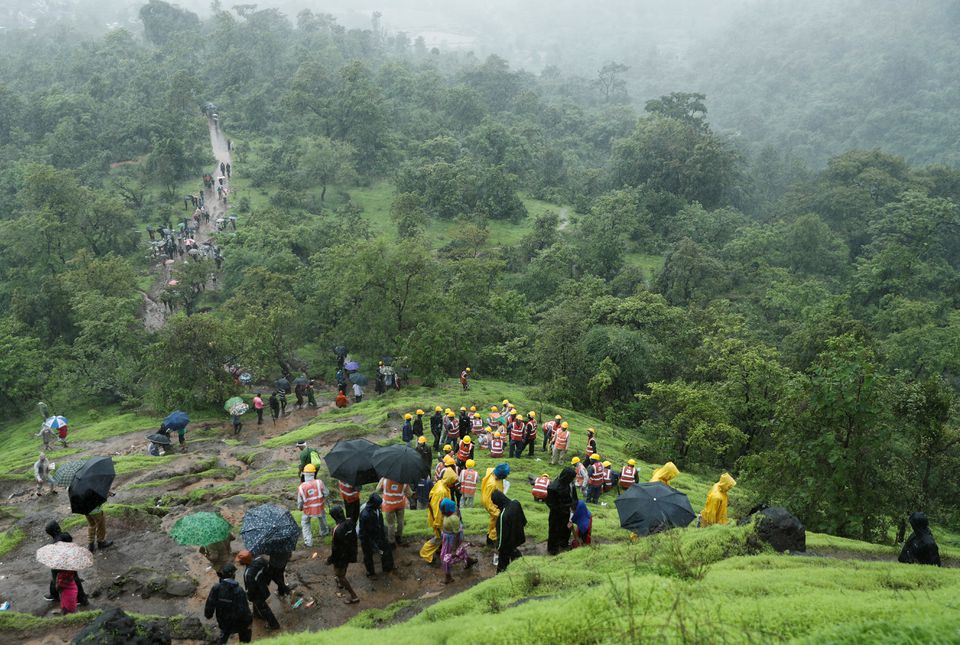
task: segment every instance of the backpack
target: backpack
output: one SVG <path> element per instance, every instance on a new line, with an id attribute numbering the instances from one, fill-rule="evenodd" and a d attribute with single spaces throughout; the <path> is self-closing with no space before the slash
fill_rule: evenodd
<path id="1" fill-rule="evenodd" d="M 218 590 L 216 614 L 218 621 L 224 623 L 246 625 L 253 621 L 246 594 L 237 582 L 232 584 L 221 582 Z"/>
<path id="2" fill-rule="evenodd" d="M 322 463 L 321 458 L 316 450 L 311 450 L 310 455 L 310 463 L 319 469 Z"/>

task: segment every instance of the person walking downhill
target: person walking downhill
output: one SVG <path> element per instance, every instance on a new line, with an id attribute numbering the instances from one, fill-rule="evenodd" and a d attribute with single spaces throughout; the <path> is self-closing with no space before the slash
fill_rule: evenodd
<path id="1" fill-rule="evenodd" d="M 271 411 L 272 420 L 274 424 L 275 424 L 280 414 L 280 404 L 279 399 L 276 392 L 270 394 L 269 400 L 269 404 Z"/>
<path id="2" fill-rule="evenodd" d="M 42 439 L 43 451 L 48 451 L 51 449 L 54 438 L 54 432 L 45 422 L 41 428 L 40 432 L 36 436 Z"/>
<path id="3" fill-rule="evenodd" d="M 346 517 L 343 507 L 338 505 L 333 507 L 330 512 L 331 518 L 337 523 L 332 536 L 331 553 L 326 562 L 333 566 L 338 589 L 345 590 L 350 596 L 344 600 L 344 604 L 356 604 L 360 600 L 346 577 L 346 572 L 349 564 L 357 562 L 357 553 L 358 541 L 355 524 Z"/>
<path id="4" fill-rule="evenodd" d="M 264 404 L 262 397 L 260 392 L 257 392 L 253 399 L 253 403 L 254 409 L 257 415 L 257 424 L 258 426 L 262 425 Z"/>
<path id="5" fill-rule="evenodd" d="M 62 531 L 59 523 L 54 520 L 50 520 L 45 527 L 45 532 L 52 538 L 52 543 L 63 542 L 73 542 L 72 535 L 68 532 Z M 59 570 L 51 570 L 51 576 L 48 594 L 44 596 L 44 600 L 51 602 L 55 602 L 60 600 L 58 581 Z M 76 572 L 74 572 L 77 595 L 76 601 L 78 605 L 85 606 L 89 604 L 88 599 L 82 585 L 82 580 Z"/>
<path id="6" fill-rule="evenodd" d="M 225 645 L 232 634 L 236 633 L 241 643 L 249 643 L 252 637 L 251 628 L 253 616 L 250 610 L 247 594 L 235 579 L 236 571 L 235 564 L 227 563 L 217 572 L 219 580 L 210 590 L 204 608 L 204 617 L 209 620 L 215 616 L 220 632 L 219 645 Z"/>
<path id="7" fill-rule="evenodd" d="M 97 507 L 84 516 L 88 525 L 88 548 L 92 553 L 98 548 L 102 550 L 113 545 L 113 542 L 106 540 L 106 523 L 105 514 L 101 505 Z"/>
<path id="8" fill-rule="evenodd" d="M 361 487 L 352 485 L 342 481 L 338 481 L 338 488 L 345 510 L 347 516 L 356 524 L 359 518 L 360 506 L 360 499 Z"/>
<path id="9" fill-rule="evenodd" d="M 441 479 L 435 483 L 431 490 L 427 512 L 427 521 L 428 527 L 434 534 L 424 543 L 419 552 L 420 557 L 428 563 L 432 563 L 435 555 L 442 547 L 442 538 L 443 516 L 441 510 L 441 505 L 445 499 L 452 501 L 454 488 L 457 484 L 457 474 L 451 469 L 446 469 Z"/>
<path id="10" fill-rule="evenodd" d="M 252 616 L 265 620 L 270 631 L 279 629 L 280 625 L 267 602 L 270 595 L 268 565 L 267 559 L 261 555 L 254 558 L 252 553 L 247 550 L 241 550 L 237 556 L 237 561 L 245 566 L 243 578 L 246 592 L 253 609 Z"/>
<path id="11" fill-rule="evenodd" d="M 312 463 L 307 463 L 303 469 L 303 480 L 298 489 L 297 506 L 302 513 L 301 520 L 301 525 L 304 543 L 309 548 L 313 546 L 312 529 L 312 520 L 316 518 L 319 525 L 319 535 L 322 540 L 330 533 L 326 523 L 325 506 L 327 495 L 327 490 L 322 481 L 316 478 L 316 466 Z"/>

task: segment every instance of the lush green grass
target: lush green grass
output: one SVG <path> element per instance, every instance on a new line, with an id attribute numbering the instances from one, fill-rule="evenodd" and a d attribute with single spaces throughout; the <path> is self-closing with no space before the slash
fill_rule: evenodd
<path id="1" fill-rule="evenodd" d="M 4 556 L 19 546 L 22 541 L 26 538 L 25 532 L 19 527 L 14 526 L 0 535 L 0 557 Z"/>
<path id="2" fill-rule="evenodd" d="M 84 625 L 93 621 L 100 615 L 101 610 L 80 612 L 61 616 L 48 616 L 40 617 L 29 614 L 12 611 L 0 612 L 0 633 L 19 632 L 30 631 L 36 629 L 49 630 L 59 626 L 75 626 Z"/>

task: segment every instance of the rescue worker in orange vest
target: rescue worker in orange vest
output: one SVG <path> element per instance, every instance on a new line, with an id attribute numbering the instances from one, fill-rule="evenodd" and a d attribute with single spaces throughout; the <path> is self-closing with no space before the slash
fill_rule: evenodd
<path id="1" fill-rule="evenodd" d="M 608 461 L 603 462 L 605 473 L 603 492 L 607 492 L 616 488 L 619 496 L 619 489 L 617 486 L 619 479 L 619 473 L 612 469 L 612 463 Z"/>
<path id="2" fill-rule="evenodd" d="M 504 453 L 504 443 L 502 433 L 498 431 L 494 432 L 490 441 L 490 457 L 497 458 L 502 458 Z"/>
<path id="3" fill-rule="evenodd" d="M 510 434 L 509 458 L 521 458 L 523 453 L 525 434 L 525 425 L 523 420 L 511 413 L 512 418 L 508 424 Z"/>
<path id="4" fill-rule="evenodd" d="M 452 447 L 448 444 L 443 446 L 443 454 L 438 458 L 438 462 L 434 471 L 434 481 L 439 481 L 442 477 L 444 469 L 447 468 L 447 460 L 449 457 L 452 461 Z"/>
<path id="5" fill-rule="evenodd" d="M 480 413 L 476 411 L 475 406 L 470 409 L 473 410 L 471 418 L 471 429 L 473 433 L 478 433 L 482 431 L 484 426 L 482 418 Z"/>
<path id="6" fill-rule="evenodd" d="M 478 472 L 474 468 L 476 462 L 472 459 L 467 459 L 465 463 L 465 468 L 459 473 L 459 488 L 461 496 L 461 508 L 471 508 L 474 504 L 474 498 L 479 478 Z"/>
<path id="7" fill-rule="evenodd" d="M 524 440 L 525 444 L 528 448 L 528 458 L 534 458 L 535 445 L 537 437 L 537 428 L 536 411 L 529 411 L 527 416 L 528 418 L 524 425 Z"/>
<path id="8" fill-rule="evenodd" d="M 381 509 L 387 529 L 387 539 L 390 544 L 403 545 L 402 536 L 404 525 L 404 516 L 408 501 L 412 494 L 411 486 L 382 477 L 377 486 L 376 491 L 381 493 L 382 502 Z"/>
<path id="9" fill-rule="evenodd" d="M 543 473 L 533 481 L 532 492 L 532 496 L 536 502 L 542 502 L 546 499 L 548 486 L 550 485 L 551 479 L 547 473 Z"/>
<path id="10" fill-rule="evenodd" d="M 430 498 L 427 511 L 427 523 L 433 534 L 422 547 L 419 553 L 420 557 L 428 563 L 432 563 L 434 556 L 440 549 L 442 544 L 441 533 L 443 518 L 440 508 L 440 504 L 443 499 L 453 499 L 453 489 L 457 486 L 458 480 L 456 473 L 452 469 L 448 469 L 443 472 L 442 479 L 435 483 L 430 493 Z"/>
<path id="11" fill-rule="evenodd" d="M 467 367 L 460 373 L 460 383 L 464 392 L 469 389 L 469 380 L 471 373 L 471 368 Z"/>
<path id="12" fill-rule="evenodd" d="M 499 429 L 501 424 L 501 420 L 499 410 L 497 406 L 490 406 L 490 413 L 486 419 L 486 425 L 493 429 L 495 431 Z"/>
<path id="13" fill-rule="evenodd" d="M 309 549 L 313 544 L 311 523 L 313 518 L 317 518 L 319 525 L 319 534 L 321 539 L 327 536 L 329 531 L 326 521 L 325 506 L 327 494 L 327 490 L 322 481 L 316 478 L 316 467 L 311 463 L 307 463 L 304 467 L 303 472 L 304 482 L 298 487 L 297 508 L 302 512 L 301 519 L 301 526 L 304 543 Z"/>
<path id="14" fill-rule="evenodd" d="M 470 436 L 465 436 L 460 442 L 457 453 L 457 460 L 459 468 L 462 469 L 468 459 L 472 459 L 474 456 L 474 448 L 472 440 Z"/>
<path id="15" fill-rule="evenodd" d="M 599 454 L 596 438 L 596 430 L 593 428 L 588 428 L 587 433 L 587 442 L 585 454 L 585 458 L 589 460 L 593 454 Z"/>
<path id="16" fill-rule="evenodd" d="M 570 436 L 568 428 L 568 423 L 564 421 L 559 424 L 559 427 L 554 430 L 552 438 L 553 447 L 552 451 L 551 460 L 551 465 L 559 465 L 564 459 L 566 454 Z"/>
<path id="17" fill-rule="evenodd" d="M 637 482 L 637 478 L 636 459 L 629 459 L 627 463 L 621 471 L 619 483 L 621 489 L 627 490 Z"/>
<path id="18" fill-rule="evenodd" d="M 588 472 L 585 466 L 579 457 L 573 457 L 571 460 L 571 465 L 575 471 L 575 483 L 581 494 L 586 498 L 587 492 Z"/>
<path id="19" fill-rule="evenodd" d="M 606 472 L 598 454 L 594 453 L 591 457 L 591 465 L 588 472 L 588 489 L 587 502 L 594 503 L 599 503 L 600 496 L 602 493 Z"/>
<path id="20" fill-rule="evenodd" d="M 453 410 L 448 410 L 444 420 L 445 442 L 450 443 L 455 443 L 459 438 L 460 433 L 459 426 L 459 422 Z"/>
<path id="21" fill-rule="evenodd" d="M 360 499 L 361 487 L 351 485 L 339 480 L 338 487 L 344 506 L 347 517 L 351 519 L 355 525 L 359 518 L 360 504 Z"/>
<path id="22" fill-rule="evenodd" d="M 544 434 L 542 449 L 542 452 L 546 452 L 549 445 L 552 445 L 552 440 L 554 432 L 557 430 L 562 420 L 562 416 L 558 414 L 554 419 L 544 423 L 542 427 Z"/>

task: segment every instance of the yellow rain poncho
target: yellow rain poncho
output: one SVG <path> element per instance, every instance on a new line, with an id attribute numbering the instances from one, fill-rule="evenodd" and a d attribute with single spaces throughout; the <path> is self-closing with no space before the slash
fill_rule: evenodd
<path id="1" fill-rule="evenodd" d="M 503 481 L 497 478 L 494 474 L 494 468 L 487 468 L 486 473 L 481 483 L 481 504 L 487 511 L 490 517 L 487 536 L 491 540 L 497 540 L 497 521 L 501 510 L 493 503 L 491 498 L 494 491 L 498 490 L 503 493 Z"/>
<path id="2" fill-rule="evenodd" d="M 439 509 L 442 499 L 453 499 L 452 490 L 457 481 L 457 473 L 453 470 L 448 468 L 443 471 L 442 478 L 434 484 L 430 492 L 427 514 L 428 527 L 434 530 L 434 535 L 422 547 L 419 554 L 426 562 L 431 563 L 435 554 L 441 547 L 441 531 L 443 520 L 443 516 Z"/>
<path id="3" fill-rule="evenodd" d="M 673 462 L 668 462 L 656 470 L 649 481 L 652 482 L 661 482 L 667 485 L 670 485 L 671 480 L 679 474 L 680 472 Z"/>
<path id="4" fill-rule="evenodd" d="M 713 485 L 708 495 L 704 509 L 701 513 L 700 526 L 708 526 L 714 524 L 727 524 L 728 491 L 736 485 L 736 481 L 727 473 L 723 473 L 717 483 Z"/>

